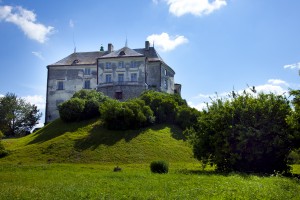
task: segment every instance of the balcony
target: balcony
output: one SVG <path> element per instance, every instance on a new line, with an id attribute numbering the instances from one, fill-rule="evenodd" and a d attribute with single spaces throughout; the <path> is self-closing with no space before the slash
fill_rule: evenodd
<path id="1" fill-rule="evenodd" d="M 125 86 L 132 85 L 142 85 L 144 84 L 137 82 L 139 81 L 124 81 L 120 82 L 109 82 L 99 83 L 98 86 L 99 87 L 115 86 L 123 86 L 127 85 Z"/>

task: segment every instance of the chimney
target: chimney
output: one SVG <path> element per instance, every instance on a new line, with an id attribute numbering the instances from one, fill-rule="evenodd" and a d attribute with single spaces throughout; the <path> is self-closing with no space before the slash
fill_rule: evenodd
<path id="1" fill-rule="evenodd" d="M 110 53 L 114 51 L 114 48 L 112 44 L 110 43 L 108 43 L 108 53 Z"/>
<path id="2" fill-rule="evenodd" d="M 150 46 L 150 42 L 149 41 L 145 41 L 145 50 L 149 50 Z"/>

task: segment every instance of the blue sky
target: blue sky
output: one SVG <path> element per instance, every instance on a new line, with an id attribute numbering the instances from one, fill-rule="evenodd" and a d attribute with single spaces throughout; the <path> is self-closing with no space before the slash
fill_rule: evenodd
<path id="1" fill-rule="evenodd" d="M 96 0 L 76 1 L 66 0 L 62 1 L 48 0 L 38 1 L 10 0 L 0 0 L 0 56 L 1 60 L 0 85 L 0 95 L 4 95 L 8 92 L 14 93 L 37 105 L 44 112 L 45 105 L 47 71 L 46 66 L 66 57 L 74 51 L 74 42 L 78 52 L 99 50 L 102 43 L 106 50 L 108 43 L 113 43 L 115 49 L 123 48 L 127 37 L 129 48 L 142 48 L 146 39 L 153 41 L 156 48 L 161 56 L 176 72 L 175 81 L 182 84 L 182 97 L 186 99 L 190 105 L 199 109 L 217 92 L 220 96 L 230 92 L 233 88 L 237 91 L 243 90 L 248 86 L 256 86 L 257 90 L 267 92 L 273 92 L 281 94 L 288 91 L 288 88 L 299 89 L 300 85 L 299 73 L 300 65 L 300 0 L 144 0 L 134 0 L 126 1 L 120 0 L 100 1 Z"/>

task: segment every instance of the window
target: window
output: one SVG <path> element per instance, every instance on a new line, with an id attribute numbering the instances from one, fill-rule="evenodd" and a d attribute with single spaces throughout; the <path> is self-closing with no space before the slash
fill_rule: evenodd
<path id="1" fill-rule="evenodd" d="M 90 80 L 85 80 L 84 85 L 84 89 L 90 89 Z"/>
<path id="2" fill-rule="evenodd" d="M 64 90 L 64 82 L 62 81 L 58 81 L 57 84 L 57 90 Z"/>
<path id="3" fill-rule="evenodd" d="M 90 68 L 85 68 L 84 73 L 86 75 L 90 75 L 91 73 L 91 72 Z"/>
<path id="4" fill-rule="evenodd" d="M 129 67 L 133 68 L 137 68 L 139 64 L 139 62 L 135 61 L 131 61 L 131 66 Z"/>
<path id="5" fill-rule="evenodd" d="M 118 82 L 124 82 L 124 74 L 118 74 Z"/>
<path id="6" fill-rule="evenodd" d="M 131 80 L 132 82 L 136 82 L 137 80 L 137 73 L 132 73 L 131 76 Z"/>
<path id="7" fill-rule="evenodd" d="M 126 55 L 124 51 L 121 51 L 119 54 L 119 56 L 121 56 Z"/>
<path id="8" fill-rule="evenodd" d="M 168 81 L 169 80 L 165 79 L 164 84 L 164 88 L 167 89 L 168 89 Z"/>
<path id="9" fill-rule="evenodd" d="M 106 74 L 106 83 L 108 83 L 112 82 L 112 78 L 111 74 Z"/>
<path id="10" fill-rule="evenodd" d="M 115 92 L 115 98 L 118 99 L 122 99 L 122 92 Z"/>
<path id="11" fill-rule="evenodd" d="M 111 69 L 112 67 L 112 66 L 111 62 L 106 62 L 106 69 Z"/>
<path id="12" fill-rule="evenodd" d="M 118 67 L 119 68 L 124 68 L 124 62 L 122 61 L 120 61 Z"/>
<path id="13" fill-rule="evenodd" d="M 164 73 L 164 75 L 167 76 L 167 70 L 165 68 Z"/>

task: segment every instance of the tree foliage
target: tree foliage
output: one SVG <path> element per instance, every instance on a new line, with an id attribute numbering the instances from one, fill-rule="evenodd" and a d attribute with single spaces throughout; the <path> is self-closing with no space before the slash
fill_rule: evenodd
<path id="1" fill-rule="evenodd" d="M 153 113 L 149 106 L 146 106 L 144 101 L 138 99 L 134 99 L 126 102 L 122 102 L 115 100 L 111 99 L 101 104 L 100 108 L 101 118 L 104 122 L 108 129 L 123 130 L 131 129 L 135 129 L 146 126 L 152 123 L 154 119 Z"/>
<path id="2" fill-rule="evenodd" d="M 179 95 L 175 95 L 154 91 L 151 90 L 144 92 L 140 97 L 151 109 L 153 112 L 157 123 L 174 123 L 176 118 L 177 113 L 179 106 L 187 106 L 187 105 L 186 101 L 182 99 Z"/>
<path id="3" fill-rule="evenodd" d="M 22 135 L 26 133 L 32 129 L 38 122 L 41 116 L 41 114 L 37 108 L 38 107 L 27 102 L 23 99 L 22 98 L 18 98 L 15 94 L 11 93 L 7 93 L 4 97 L 0 97 L 0 130 L 2 130 L 6 136 L 11 136 Z"/>
<path id="4" fill-rule="evenodd" d="M 60 118 L 64 121 L 67 122 L 71 122 L 83 120 L 92 118 L 101 116 L 100 115 L 99 108 L 101 103 L 107 100 L 109 98 L 102 93 L 95 90 L 80 90 L 73 95 L 71 99 L 61 104 L 59 107 Z"/>
<path id="5" fill-rule="evenodd" d="M 235 95 L 233 99 L 224 100 L 220 99 L 215 100 L 207 109 L 202 112 L 199 118 L 197 128 L 189 130 L 193 147 L 194 156 L 205 163 L 210 162 L 216 164 L 218 170 L 225 171 L 257 172 L 272 173 L 275 171 L 288 171 L 287 158 L 293 147 L 293 141 L 296 134 L 287 123 L 286 118 L 291 112 L 289 101 L 283 96 L 272 94 L 259 94 L 256 96 L 244 93 L 243 95 Z"/>

